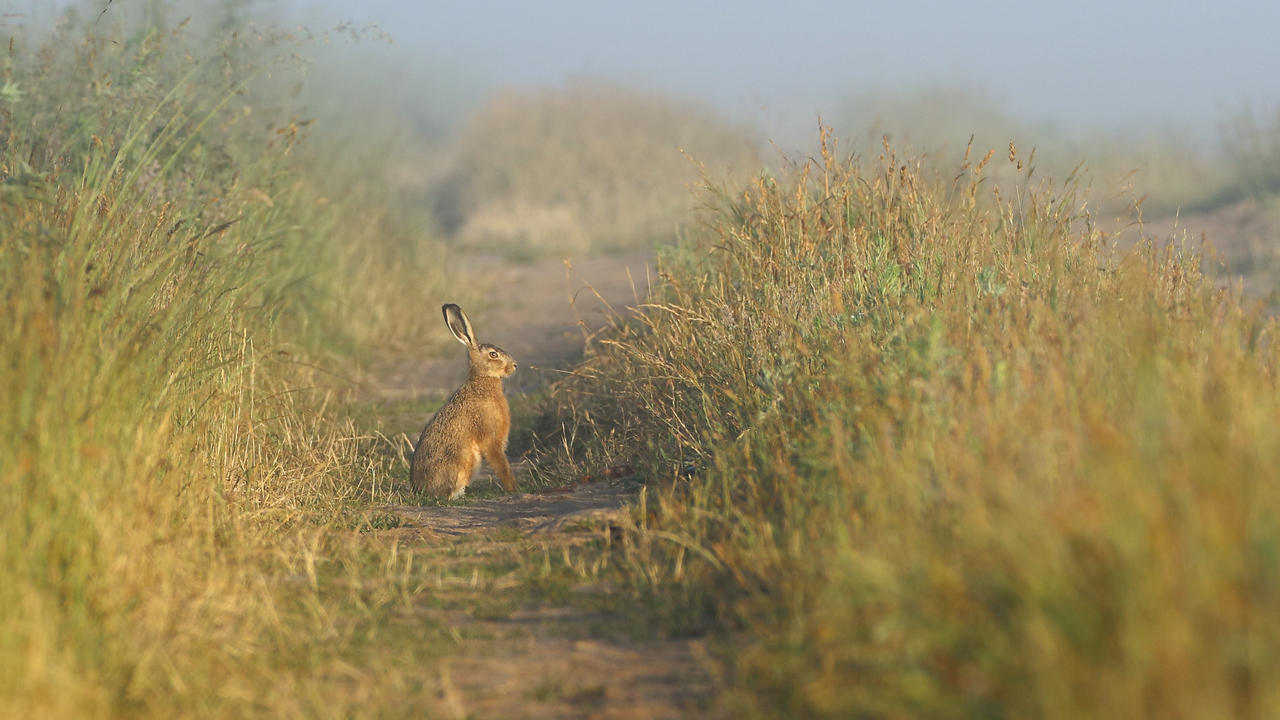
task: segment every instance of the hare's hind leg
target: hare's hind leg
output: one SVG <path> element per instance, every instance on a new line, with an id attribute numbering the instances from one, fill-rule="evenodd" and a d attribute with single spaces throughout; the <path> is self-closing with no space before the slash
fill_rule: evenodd
<path id="1" fill-rule="evenodd" d="M 454 483 L 452 492 L 449 497 L 450 500 L 454 500 L 458 499 L 464 495 L 471 474 L 458 473 Z"/>
<path id="2" fill-rule="evenodd" d="M 485 459 L 494 470 L 505 491 L 512 494 L 517 491 L 516 481 L 505 452 L 504 444 L 500 440 L 488 443 L 483 447 Z"/>
<path id="3" fill-rule="evenodd" d="M 448 467 L 440 469 L 433 482 L 431 494 L 437 497 L 455 500 L 463 496 L 473 472 L 468 468 L 453 465 Z"/>
<path id="4" fill-rule="evenodd" d="M 451 477 L 453 484 L 450 499 L 458 499 L 464 494 L 482 454 L 481 447 L 473 445 L 470 449 L 463 452 L 463 460 L 460 465 L 452 468 L 453 473 Z"/>
<path id="5" fill-rule="evenodd" d="M 478 451 L 458 451 L 449 449 L 439 453 L 423 463 L 425 477 L 424 488 L 429 495 L 437 498 L 454 500 L 460 498 L 464 493 L 480 455 Z"/>

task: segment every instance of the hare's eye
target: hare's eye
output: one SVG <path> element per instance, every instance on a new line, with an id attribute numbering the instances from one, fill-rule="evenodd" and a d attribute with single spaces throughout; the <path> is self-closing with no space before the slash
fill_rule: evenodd
<path id="1" fill-rule="evenodd" d="M 498 353 L 495 351 L 490 351 L 488 355 L 492 358 L 498 358 Z"/>

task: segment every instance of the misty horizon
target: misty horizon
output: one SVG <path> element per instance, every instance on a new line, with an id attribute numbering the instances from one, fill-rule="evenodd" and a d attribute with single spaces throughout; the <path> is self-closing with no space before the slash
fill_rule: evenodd
<path id="1" fill-rule="evenodd" d="M 1243 113 L 1268 116 L 1280 108 L 1280 47 L 1271 36 L 1280 23 L 1280 5 L 1234 0 L 1209 7 L 1193 2 L 1159 3 L 1147 0 L 1117 4 L 1091 0 L 1066 6 L 987 0 L 965 3 L 849 4 L 806 0 L 784 6 L 752 0 L 728 10 L 716 3 L 666 0 L 638 5 L 561 0 L 533 5 L 490 0 L 423 4 L 404 0 L 283 0 L 271 2 L 248 0 L 238 12 L 322 31 L 343 22 L 380 27 L 393 42 L 367 42 L 358 50 L 335 43 L 326 53 L 374 86 L 391 72 L 401 76 L 397 91 L 421 89 L 420 97 L 406 99 L 436 114 L 459 116 L 477 108 L 496 89 L 558 88 L 586 78 L 704 102 L 733 121 L 757 128 L 767 139 L 793 145 L 812 138 L 819 118 L 843 130 L 872 120 L 890 104 L 897 113 L 946 115 L 958 100 L 963 113 L 1012 118 L 1025 127 L 1050 129 L 1062 138 L 1100 131 L 1140 137 L 1175 132 L 1202 139 L 1212 138 L 1226 118 Z M 19 0 L 7 4 L 6 21 L 24 13 L 49 17 L 70 3 L 120 13 L 142 7 L 127 0 L 43 4 Z M 179 10 L 206 6 L 178 1 Z M 934 106 L 919 101 L 937 96 Z"/>
<path id="2" fill-rule="evenodd" d="M 1280 26 L 1280 5 L 1240 1 L 1213 4 L 1091 1 L 1057 6 L 988 0 L 968 3 L 840 4 L 810 1 L 780 5 L 761 2 L 738 3 L 730 13 L 716 3 L 671 1 L 622 6 L 573 0 L 527 5 L 492 0 L 424 5 L 395 0 L 356 3 L 297 0 L 310 17 L 378 24 L 395 36 L 396 46 L 443 68 L 455 68 L 490 86 L 551 87 L 577 77 L 601 78 L 703 100 L 735 117 L 812 124 L 816 116 L 836 113 L 852 96 L 940 86 L 973 88 L 1024 120 L 1069 123 L 1102 130 L 1145 125 L 1202 128 L 1241 108 L 1268 113 L 1280 103 L 1280 44 L 1274 43 L 1274 29 Z"/>

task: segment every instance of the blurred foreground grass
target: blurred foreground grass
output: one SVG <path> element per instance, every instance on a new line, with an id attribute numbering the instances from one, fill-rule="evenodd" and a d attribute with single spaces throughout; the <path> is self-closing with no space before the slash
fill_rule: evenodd
<path id="1" fill-rule="evenodd" d="M 1015 150 L 937 175 L 886 148 L 877 158 L 842 158 L 827 138 L 821 159 L 721 196 L 703 231 L 662 263 L 666 285 L 653 301 L 596 346 L 585 364 L 556 390 L 570 431 L 550 458 L 567 475 L 625 463 L 666 481 L 650 490 L 618 565 L 641 610 L 669 632 L 721 630 L 730 715 L 741 717 L 1273 717 L 1280 707 L 1280 509 L 1276 323 L 1229 289 L 1216 289 L 1193 254 L 1144 244 L 1127 252 L 1111 250 L 1071 188 L 1032 178 Z M 1009 165 L 1016 182 L 982 184 L 992 162 Z"/>
<path id="2" fill-rule="evenodd" d="M 410 663 L 385 655 L 386 611 L 408 591 L 395 550 L 352 540 L 345 507 L 359 498 L 385 497 L 391 470 L 379 439 L 361 436 L 333 410 L 342 384 L 320 368 L 319 359 L 374 343 L 412 348 L 418 324 L 436 318 L 403 310 L 440 295 L 439 247 L 413 230 L 413 219 L 381 198 L 356 163 L 308 129 L 279 87 L 299 77 L 293 36 L 265 27 L 202 35 L 169 25 L 151 2 L 85 25 L 71 12 L 50 35 L 15 33 L 5 53 L 0 111 L 0 365 L 0 562 L 0 714 L 9 717 L 401 715 L 419 699 Z M 419 643 L 397 653 L 433 653 L 429 627 Z M 395 685 L 396 699 L 370 707 L 369 697 Z"/>

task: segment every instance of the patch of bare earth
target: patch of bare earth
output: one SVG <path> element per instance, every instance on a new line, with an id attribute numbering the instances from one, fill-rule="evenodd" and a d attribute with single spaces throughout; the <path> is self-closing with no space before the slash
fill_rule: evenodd
<path id="1" fill-rule="evenodd" d="M 609 604 L 591 601 L 612 591 L 582 573 L 559 599 L 522 588 L 530 563 L 565 563 L 570 554 L 591 543 L 609 543 L 634 488 L 604 478 L 563 489 L 480 498 L 456 505 L 428 506 L 399 505 L 380 508 L 399 517 L 400 527 L 378 533 L 433 565 L 437 581 L 424 592 L 430 600 L 413 609 L 420 619 L 445 626 L 455 641 L 434 669 L 423 668 L 439 702 L 436 715 L 457 718 L 677 718 L 705 716 L 711 690 L 708 662 L 697 640 L 661 638 L 604 609 Z M 522 367 L 507 383 L 508 394 L 544 384 L 546 377 L 521 374 L 566 370 L 581 355 L 584 339 L 604 325 L 607 308 L 623 309 L 644 299 L 653 265 L 648 257 L 634 255 L 586 261 L 568 267 L 561 260 L 515 265 L 491 259 L 483 270 L 495 287 L 492 305 L 468 312 L 480 339 L 504 347 Z M 466 359 L 460 348 L 456 356 L 400 359 L 375 369 L 370 389 L 379 397 L 396 400 L 448 393 L 466 377 Z M 492 474 L 486 467 L 471 485 L 472 491 L 489 492 Z M 523 487 L 527 467 L 515 466 Z"/>
<path id="2" fill-rule="evenodd" d="M 1211 252 L 1205 269 L 1216 273 L 1220 282 L 1243 282 L 1245 297 L 1268 301 L 1274 311 L 1276 302 L 1273 295 L 1280 284 L 1280 206 L 1275 201 L 1263 202 L 1252 199 L 1245 200 L 1211 210 L 1163 217 L 1145 222 L 1141 228 L 1141 236 L 1178 247 L 1184 244 L 1195 249 L 1203 247 Z"/>
<path id="3" fill-rule="evenodd" d="M 493 573 L 508 558 L 518 567 L 530 562 L 563 563 L 562 553 L 605 539 L 628 491 L 603 481 L 565 492 L 515 495 L 481 500 L 462 507 L 390 507 L 406 524 L 388 533 L 400 536 L 402 546 L 425 554 L 440 572 L 435 587 L 426 588 L 430 600 L 413 611 L 446 627 L 456 643 L 429 674 L 441 716 L 459 718 L 679 718 L 703 716 L 711 685 L 700 641 L 652 637 L 642 629 L 626 627 L 625 620 L 591 599 L 611 591 L 606 585 L 579 579 L 568 591 L 570 597 L 560 601 L 522 594 L 523 570 Z"/>

